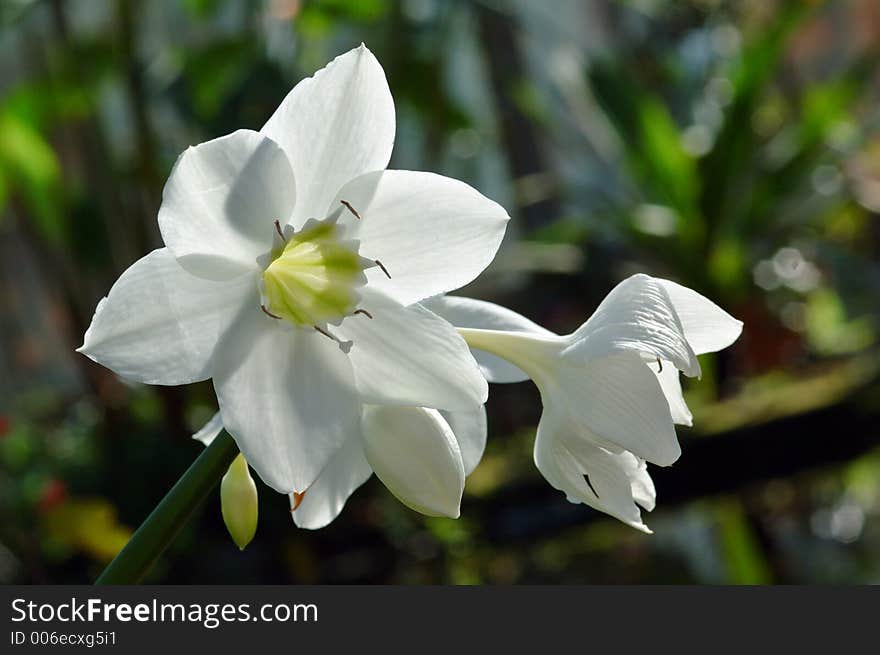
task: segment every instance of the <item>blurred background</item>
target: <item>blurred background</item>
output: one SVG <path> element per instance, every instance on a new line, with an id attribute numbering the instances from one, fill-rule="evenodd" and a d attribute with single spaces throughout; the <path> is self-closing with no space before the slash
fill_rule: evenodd
<path id="1" fill-rule="evenodd" d="M 97 302 L 126 267 L 160 243 L 156 220 L 164 179 L 182 149 L 242 127 L 259 129 L 293 84 L 364 40 L 385 67 L 397 108 L 397 138 L 391 167 L 429 170 L 464 179 L 509 209 L 513 219 L 496 263 L 464 293 L 502 303 L 561 333 L 577 327 L 618 280 L 638 271 L 674 279 L 709 296 L 746 324 L 734 348 L 702 358 L 703 378 L 685 385 L 696 427 L 678 429 L 685 453 L 673 468 L 653 468 L 659 508 L 645 518 L 656 534 L 644 535 L 582 506 L 570 505 L 537 474 L 530 454 L 541 403 L 532 383 L 492 386 L 489 403 L 489 445 L 483 462 L 467 482 L 461 520 L 427 519 L 401 506 L 375 478 L 357 491 L 334 524 L 316 533 L 295 528 L 286 498 L 260 484 L 260 522 L 255 541 L 241 554 L 225 532 L 216 492 L 153 570 L 148 582 L 170 583 L 880 583 L 880 73 L 880 4 L 874 0 L 793 1 L 769 0 L 561 0 L 554 2 L 487 0 L 2 0 L 0 12 L 0 583 L 90 583 L 203 447 L 189 437 L 217 408 L 209 383 L 179 388 L 130 386 L 75 352 Z"/>

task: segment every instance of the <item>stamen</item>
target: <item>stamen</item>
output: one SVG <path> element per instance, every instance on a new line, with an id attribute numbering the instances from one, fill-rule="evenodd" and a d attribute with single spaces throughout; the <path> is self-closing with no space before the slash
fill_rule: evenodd
<path id="1" fill-rule="evenodd" d="M 293 505 L 290 512 L 294 512 L 300 505 L 304 498 L 306 492 L 305 491 L 301 493 L 297 492 L 293 492 Z"/>
<path id="2" fill-rule="evenodd" d="M 349 202 L 345 200 L 340 200 L 341 204 L 345 206 L 358 220 L 362 219 L 361 215 L 357 212 Z"/>
<path id="3" fill-rule="evenodd" d="M 374 260 L 376 265 L 380 268 L 387 277 L 388 279 L 392 279 L 390 274 L 386 268 L 381 262 L 381 261 L 377 259 L 378 260 Z"/>
<path id="4" fill-rule="evenodd" d="M 282 241 L 286 241 L 285 237 L 284 236 L 280 225 L 280 221 L 276 219 L 274 222 L 274 225 L 277 233 L 281 239 Z"/>
<path id="5" fill-rule="evenodd" d="M 341 341 L 336 337 L 323 329 L 316 325 L 315 324 L 314 329 L 332 340 L 337 342 Z"/>
<path id="6" fill-rule="evenodd" d="M 596 491 L 592 483 L 588 474 L 584 473 L 584 477 L 590 489 L 597 498 L 599 498 L 599 494 Z"/>
<path id="7" fill-rule="evenodd" d="M 661 359 L 658 357 L 657 356 L 657 360 L 658 366 L 659 368 L 658 373 L 660 373 L 663 371 L 663 367 Z"/>
<path id="8" fill-rule="evenodd" d="M 325 336 L 337 343 L 342 351 L 347 354 L 351 349 L 353 342 L 351 341 L 343 341 L 334 335 L 323 329 L 317 325 L 313 325 L 314 329 Z"/>
<path id="9" fill-rule="evenodd" d="M 361 314 L 367 316 L 370 320 L 371 318 L 372 321 L 373 317 L 371 313 L 364 309 L 358 309 L 353 312 L 353 315 L 356 315 Z"/>
<path id="10" fill-rule="evenodd" d="M 283 318 L 280 316 L 276 315 L 269 311 L 265 305 L 261 304 L 260 307 L 263 312 L 270 317 L 274 319 L 280 320 Z"/>

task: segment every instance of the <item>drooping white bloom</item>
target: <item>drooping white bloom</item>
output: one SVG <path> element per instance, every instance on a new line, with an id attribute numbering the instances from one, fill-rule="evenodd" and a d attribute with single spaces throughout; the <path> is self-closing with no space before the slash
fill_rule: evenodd
<path id="1" fill-rule="evenodd" d="M 363 405 L 359 427 L 346 440 L 314 482 L 305 492 L 290 494 L 292 517 L 299 527 L 313 529 L 323 528 L 334 520 L 351 494 L 375 472 L 388 489 L 405 505 L 426 515 L 458 518 L 465 478 L 479 464 L 486 442 L 486 419 L 484 406 L 460 412 L 439 412 L 429 408 Z M 224 429 L 219 412 L 193 437 L 207 445 Z"/>
<path id="2" fill-rule="evenodd" d="M 153 384 L 177 385 L 212 378 L 223 421 L 249 463 L 266 483 L 282 493 L 301 492 L 310 487 L 359 424 L 362 403 L 469 410 L 485 402 L 488 389 L 463 340 L 450 325 L 414 302 L 467 284 L 493 259 L 509 217 L 502 208 L 462 182 L 427 173 L 386 170 L 395 133 L 394 105 L 382 68 L 364 45 L 343 55 L 292 90 L 260 132 L 244 130 L 187 149 L 177 161 L 165 187 L 158 223 L 166 246 L 147 255 L 126 270 L 98 306 L 80 351 L 126 378 Z"/>
<path id="3" fill-rule="evenodd" d="M 725 348 L 738 338 L 743 325 L 700 294 L 673 282 L 636 274 L 615 287 L 593 314 L 575 333 L 559 337 L 512 311 L 487 302 L 448 296 L 428 300 L 424 304 L 453 323 L 471 346 L 484 374 L 490 382 L 512 382 L 531 378 L 540 390 L 544 409 L 537 433 L 534 450 L 535 464 L 551 485 L 565 493 L 570 501 L 588 504 L 646 532 L 638 505 L 650 511 L 655 505 L 655 492 L 645 462 L 668 466 L 681 455 L 673 423 L 691 425 L 691 416 L 680 390 L 679 371 L 693 377 L 701 373 L 696 355 Z"/>

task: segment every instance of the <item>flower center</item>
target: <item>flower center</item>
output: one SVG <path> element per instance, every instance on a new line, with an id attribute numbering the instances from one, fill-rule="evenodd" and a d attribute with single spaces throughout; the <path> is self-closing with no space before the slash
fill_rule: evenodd
<path id="1" fill-rule="evenodd" d="M 339 239 L 340 227 L 334 223 L 323 221 L 306 226 L 272 251 L 272 261 L 262 275 L 267 310 L 272 314 L 288 320 L 298 326 L 314 325 L 336 320 L 353 312 L 359 299 L 355 288 L 364 284 L 363 265 L 357 251 Z"/>
<path id="2" fill-rule="evenodd" d="M 297 232 L 288 227 L 284 233 L 279 223 L 275 222 L 278 244 L 268 255 L 269 262 L 262 274 L 262 310 L 272 318 L 285 319 L 299 327 L 310 326 L 332 339 L 340 341 L 327 330 L 327 323 L 338 324 L 344 317 L 355 314 L 362 314 L 371 319 L 372 315 L 366 310 L 356 308 L 360 298 L 358 290 L 367 280 L 364 270 L 376 266 L 387 272 L 381 262 L 360 257 L 358 240 L 344 240 L 344 228 L 337 223 L 341 211 L 344 206 L 359 220 L 359 214 L 344 200 L 341 207 L 324 220 L 311 219 Z M 345 351 L 349 343 L 339 342 Z"/>

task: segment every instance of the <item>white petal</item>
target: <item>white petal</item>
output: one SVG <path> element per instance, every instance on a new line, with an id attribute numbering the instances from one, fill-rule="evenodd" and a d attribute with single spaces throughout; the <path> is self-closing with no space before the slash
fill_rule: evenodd
<path id="1" fill-rule="evenodd" d="M 192 434 L 192 438 L 201 442 L 204 446 L 208 447 L 224 428 L 220 412 L 218 410 L 196 433 Z"/>
<path id="2" fill-rule="evenodd" d="M 451 410 L 470 409 L 483 403 L 488 395 L 488 387 L 464 341 L 450 324 L 419 305 L 403 307 L 380 292 L 365 287 L 361 291 L 361 307 L 371 313 L 373 320 L 362 314 L 348 317 L 336 331 L 341 337 L 354 342 L 349 353 L 358 387 L 365 402 L 379 404 L 411 405 L 442 408 Z"/>
<path id="3" fill-rule="evenodd" d="M 632 495 L 635 502 L 648 511 L 653 511 L 656 505 L 656 490 L 652 479 L 647 470 L 647 465 L 645 461 L 631 456 L 635 463 L 635 468 L 630 468 L 628 475 L 630 478 Z"/>
<path id="4" fill-rule="evenodd" d="M 178 159 L 165 185 L 158 221 L 163 240 L 184 268 L 196 275 L 210 279 L 228 279 L 257 268 L 256 259 L 272 247 L 275 219 L 285 224 L 290 218 L 295 202 L 295 187 L 292 169 L 284 152 L 271 140 L 254 131 L 240 130 L 231 134 L 187 149 Z"/>
<path id="5" fill-rule="evenodd" d="M 732 344 L 742 332 L 743 323 L 730 315 L 710 300 L 690 289 L 668 280 L 657 279 L 669 296 L 681 322 L 685 337 L 696 355 L 718 351 Z"/>
<path id="6" fill-rule="evenodd" d="M 648 461 L 664 466 L 672 464 L 680 455 L 680 449 L 676 436 L 669 406 L 656 376 L 637 354 L 624 351 L 591 361 L 585 366 L 574 366 L 564 363 L 559 364 L 552 379 L 538 381 L 546 413 L 550 407 L 563 410 L 569 418 L 566 422 L 575 425 L 579 431 L 594 433 L 599 439 L 596 444 L 616 452 L 627 450 Z"/>
<path id="7" fill-rule="evenodd" d="M 221 346 L 214 371 L 214 383 L 224 424 L 253 468 L 268 485 L 281 493 L 302 492 L 311 485 L 346 439 L 356 432 L 360 416 L 360 402 L 355 388 L 350 362 L 335 343 L 318 333 L 297 329 L 263 315 L 257 309 L 239 321 Z"/>
<path id="8" fill-rule="evenodd" d="M 470 475 L 479 463 L 485 449 L 487 437 L 487 423 L 485 405 L 471 409 L 452 412 L 441 410 L 441 414 L 452 430 L 460 449 L 466 475 Z"/>
<path id="9" fill-rule="evenodd" d="M 242 306 L 253 296 L 254 303 L 258 301 L 256 282 L 245 277 L 225 283 L 210 281 L 195 277 L 180 267 L 168 248 L 154 251 L 137 261 L 123 273 L 97 307 L 90 326 L 78 351 L 127 379 L 150 384 L 173 385 L 186 384 L 206 379 L 212 375 L 212 358 L 216 345 Z"/>
<path id="10" fill-rule="evenodd" d="M 318 529 L 324 527 L 333 521 L 341 511 L 350 495 L 372 475 L 372 469 L 364 456 L 361 435 L 359 431 L 347 439 L 342 446 L 332 457 L 322 472 L 307 490 L 297 506 L 295 498 L 291 495 L 291 504 L 293 520 L 298 527 L 309 529 Z"/>
<path id="11" fill-rule="evenodd" d="M 599 357 L 617 350 L 626 349 L 648 354 L 671 362 L 688 376 L 697 376 L 701 372 L 696 356 L 685 338 L 681 322 L 664 287 L 655 279 L 639 273 L 618 284 L 601 303 L 594 314 L 571 336 L 572 344 L 567 354 L 576 354 L 584 360 Z"/>
<path id="12" fill-rule="evenodd" d="M 458 288 L 474 279 L 493 259 L 502 240 L 509 217 L 503 208 L 463 182 L 430 173 L 407 171 L 381 171 L 363 175 L 346 184 L 338 194 L 335 205 L 341 200 L 349 202 L 363 218 L 353 226 L 354 233 L 360 238 L 362 256 L 382 261 L 390 276 L 389 280 L 378 268 L 367 271 L 370 282 L 405 305 Z"/>
<path id="13" fill-rule="evenodd" d="M 558 415 L 545 411 L 538 429 L 534 452 L 535 463 L 542 474 L 552 486 L 564 492 L 571 502 L 584 503 L 617 518 L 630 526 L 645 532 L 651 532 L 643 522 L 637 503 L 650 510 L 653 506 L 653 485 L 642 462 L 628 452 L 612 453 L 594 444 L 594 440 L 583 434 L 579 434 L 574 427 L 563 421 L 558 421 Z"/>
<path id="14" fill-rule="evenodd" d="M 363 45 L 336 58 L 313 76 L 299 82 L 287 96 L 261 131 L 281 145 L 288 155 L 296 178 L 299 195 L 293 225 L 298 229 L 309 218 L 321 219 L 339 189 L 348 181 L 365 172 L 385 169 L 390 158 L 395 134 L 395 115 L 393 101 L 382 67 L 370 51 Z"/>
<path id="15" fill-rule="evenodd" d="M 687 405 L 683 396 L 680 380 L 680 372 L 669 362 L 662 362 L 662 370 L 658 369 L 657 364 L 652 364 L 651 368 L 655 371 L 659 383 L 668 402 L 672 418 L 674 423 L 688 426 L 692 426 L 692 415 Z"/>
<path id="16" fill-rule="evenodd" d="M 512 310 L 490 302 L 457 296 L 437 296 L 421 302 L 423 305 L 457 327 L 514 331 L 548 335 L 553 333 Z M 498 383 L 520 382 L 528 379 L 528 375 L 514 365 L 495 355 L 479 349 L 473 349 L 474 356 L 483 374 L 489 382 Z"/>
<path id="17" fill-rule="evenodd" d="M 465 471 L 458 443 L 448 424 L 436 410 L 414 407 L 370 406 L 364 408 L 363 428 L 365 455 L 377 476 L 398 499 L 410 508 L 427 515 L 457 518 L 460 512 L 460 503 L 464 487 Z"/>

